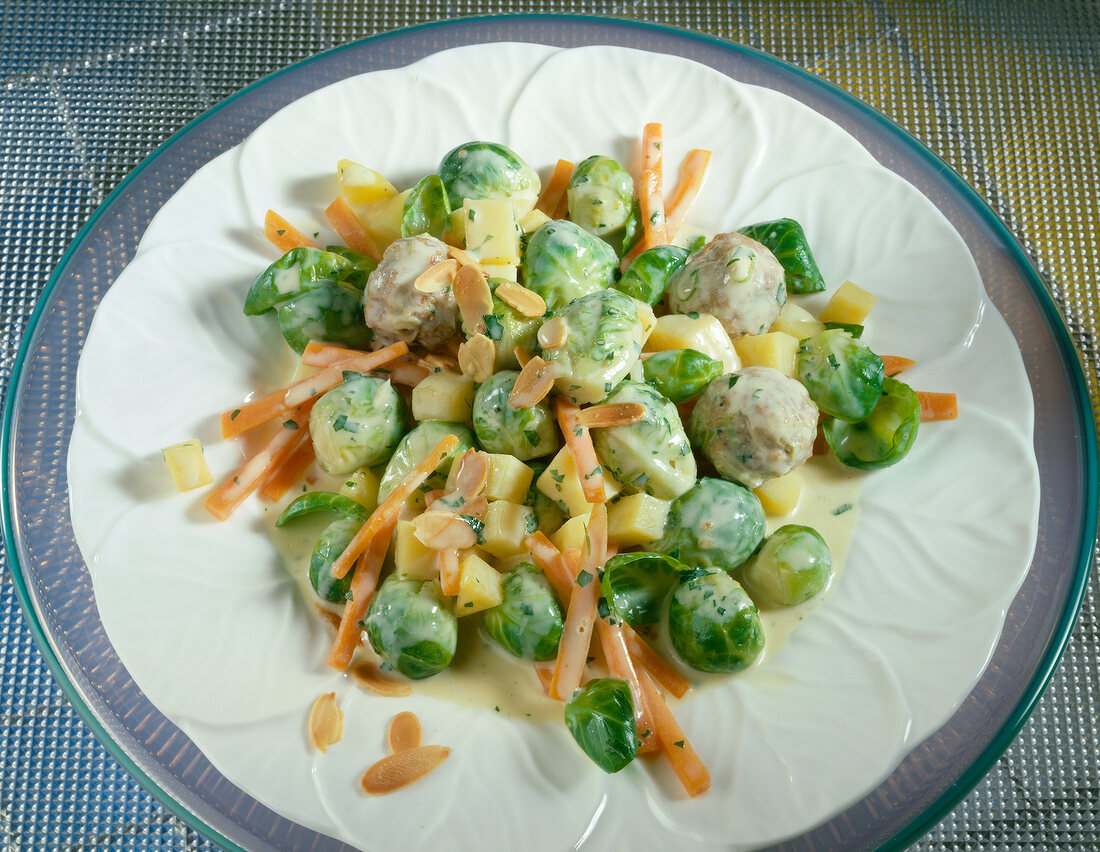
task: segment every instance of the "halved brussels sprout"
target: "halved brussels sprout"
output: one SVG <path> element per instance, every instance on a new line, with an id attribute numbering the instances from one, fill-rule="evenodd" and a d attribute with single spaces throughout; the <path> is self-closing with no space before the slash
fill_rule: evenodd
<path id="1" fill-rule="evenodd" d="M 310 434 L 318 462 L 325 471 L 334 474 L 342 474 L 381 463 L 390 457 L 408 426 L 409 416 L 404 400 L 389 381 L 356 373 L 346 373 L 342 384 L 325 393 L 317 402 L 310 413 Z"/>
<path id="2" fill-rule="evenodd" d="M 596 765 L 608 773 L 615 773 L 630 763 L 636 755 L 638 746 L 632 693 L 626 681 L 613 678 L 598 678 L 591 681 L 566 702 L 564 710 L 566 726 L 577 743 Z"/>
<path id="3" fill-rule="evenodd" d="M 409 678 L 421 679 L 434 675 L 447 668 L 453 660 L 457 644 L 457 619 L 450 605 L 435 582 L 406 579 L 391 574 L 383 583 L 374 596 L 362 625 L 373 648 L 388 665 Z"/>
<path id="4" fill-rule="evenodd" d="M 753 492 L 739 484 L 716 478 L 701 478 L 690 490 L 673 501 L 670 508 L 664 534 L 654 550 L 671 555 L 691 568 L 715 568 L 731 571 L 744 562 L 763 540 L 765 531 L 765 513 L 759 500 Z"/>
<path id="5" fill-rule="evenodd" d="M 332 573 L 332 565 L 343 552 L 366 520 L 358 520 L 343 518 L 332 522 L 322 532 L 312 551 L 309 569 L 309 579 L 312 587 L 320 599 L 331 602 L 345 602 L 348 598 L 355 571 L 355 566 L 342 578 L 337 579 Z"/>
<path id="6" fill-rule="evenodd" d="M 339 280 L 357 289 L 362 293 L 365 289 L 370 273 L 378 266 L 377 262 L 366 254 L 344 246 L 336 245 L 326 246 L 326 251 L 340 256 L 351 262 L 353 268 Z"/>
<path id="7" fill-rule="evenodd" d="M 289 346 L 300 355 L 310 341 L 314 340 L 359 349 L 368 349 L 373 339 L 374 333 L 364 322 L 361 308 L 363 291 L 347 286 L 343 283 L 322 282 L 316 287 L 278 305 L 276 309 L 280 329 Z"/>
<path id="8" fill-rule="evenodd" d="M 644 379 L 673 404 L 679 404 L 700 395 L 708 384 L 724 372 L 722 362 L 693 349 L 658 351 L 642 361 Z"/>
<path id="9" fill-rule="evenodd" d="M 538 317 L 528 317 L 517 311 L 494 294 L 492 313 L 484 318 L 486 323 L 486 335 L 495 343 L 495 361 L 494 366 L 495 370 L 519 369 L 519 364 L 515 354 L 516 347 L 521 347 L 528 352 L 535 352 L 537 345 L 537 332 L 543 320 Z M 491 278 L 488 283 L 495 294 L 496 287 L 506 279 Z"/>
<path id="10" fill-rule="evenodd" d="M 532 563 L 521 563 L 507 575 L 502 584 L 503 603 L 482 612 L 482 625 L 490 638 L 511 654 L 524 660 L 545 661 L 555 658 L 563 628 L 562 611 L 550 585 L 541 572 Z"/>
<path id="11" fill-rule="evenodd" d="M 827 419 L 822 427 L 827 442 L 840 461 L 849 466 L 867 470 L 879 469 L 897 463 L 909 452 L 915 440 L 920 420 L 920 400 L 909 386 L 891 377 L 885 377 L 881 394 L 871 413 L 860 422 L 850 423 L 837 419 Z"/>
<path id="12" fill-rule="evenodd" d="M 740 581 L 755 601 L 775 606 L 793 606 L 804 602 L 820 593 L 827 585 L 832 569 L 832 556 L 827 544 L 816 530 L 808 526 L 789 524 L 781 527 L 768 536 L 760 548 L 740 569 Z"/>
<path id="13" fill-rule="evenodd" d="M 841 329 L 826 329 L 801 342 L 798 347 L 796 361 L 798 377 L 820 410 L 827 415 L 849 422 L 856 422 L 867 416 L 874 407 L 882 391 L 885 372 L 882 359 L 865 344 Z"/>
<path id="14" fill-rule="evenodd" d="M 654 623 L 660 620 L 663 604 L 670 591 L 679 581 L 681 574 L 689 570 L 683 563 L 665 554 L 642 552 L 634 552 L 615 555 L 605 563 L 602 581 L 602 591 L 611 610 L 632 627 Z"/>
<path id="15" fill-rule="evenodd" d="M 823 291 L 826 286 L 809 246 L 808 241 L 800 224 L 789 217 L 776 220 L 761 222 L 739 229 L 739 232 L 759 242 L 770 250 L 783 267 L 785 276 L 787 293 L 802 294 Z"/>
<path id="16" fill-rule="evenodd" d="M 293 520 L 320 512 L 335 512 L 350 520 L 358 520 L 360 525 L 366 521 L 369 514 L 363 506 L 349 497 L 335 492 L 323 491 L 313 491 L 299 496 L 284 509 L 275 523 L 275 527 L 281 527 Z"/>
<path id="17" fill-rule="evenodd" d="M 533 510 L 535 518 L 536 529 L 548 535 L 558 530 L 568 517 L 553 499 L 537 487 L 537 481 L 549 463 L 545 461 L 534 461 L 527 464 L 534 471 L 530 487 L 523 504 Z"/>
<path id="18" fill-rule="evenodd" d="M 574 171 L 567 189 L 569 218 L 584 229 L 602 238 L 623 230 L 629 219 L 634 199 L 634 182 L 629 173 L 613 158 L 600 155 L 593 155 L 580 162 Z"/>
<path id="19" fill-rule="evenodd" d="M 482 447 L 492 453 L 510 454 L 523 461 L 555 453 L 560 445 L 559 433 L 547 399 L 527 408 L 513 409 L 509 403 L 509 397 L 519 375 L 518 371 L 500 371 L 477 387 L 474 398 L 472 418 L 475 432 Z"/>
<path id="20" fill-rule="evenodd" d="M 689 254 L 687 250 L 672 245 L 664 245 L 651 248 L 639 254 L 631 263 L 614 287 L 634 298 L 653 306 L 663 298 L 672 275 L 687 261 Z"/>
<path id="21" fill-rule="evenodd" d="M 764 646 L 765 639 L 757 608 L 742 587 L 724 571 L 713 569 L 691 572 L 684 576 L 669 598 L 668 613 L 668 634 L 673 646 L 684 662 L 696 670 L 715 673 L 734 672 L 746 668 L 758 657 Z"/>
<path id="22" fill-rule="evenodd" d="M 448 201 L 447 191 L 438 175 L 428 175 L 420 180 L 413 188 L 405 200 L 402 212 L 401 229 L 401 237 L 410 237 L 426 233 L 437 238 L 442 238 L 443 233 L 450 228 L 451 207 Z"/>
<path id="23" fill-rule="evenodd" d="M 457 447 L 422 484 L 421 490 L 425 492 L 444 487 L 453 460 L 471 448 L 477 448 L 476 438 L 470 428 L 460 423 L 436 420 L 426 420 L 414 427 L 401 439 L 387 465 L 379 485 L 378 502 L 382 502 L 405 476 L 447 435 L 455 435 L 459 440 Z"/>
<path id="24" fill-rule="evenodd" d="M 512 201 L 517 220 L 533 209 L 541 189 L 541 183 L 537 173 L 513 151 L 502 144 L 479 141 L 473 141 L 457 146 L 444 156 L 439 166 L 439 175 L 446 190 L 451 210 L 462 208 L 464 199 L 507 198 Z"/>
<path id="25" fill-rule="evenodd" d="M 309 247 L 298 247 L 290 250 L 261 273 L 254 280 L 245 299 L 243 311 L 247 316 L 259 315 L 296 296 L 320 286 L 324 282 L 335 282 L 344 280 L 360 271 L 355 262 L 337 253 Z"/>
<path id="26" fill-rule="evenodd" d="M 524 285 L 544 298 L 549 312 L 557 311 L 579 297 L 606 289 L 614 283 L 618 265 L 618 258 L 615 252 L 606 242 L 568 220 L 553 220 L 545 224 L 529 237 L 523 252 L 521 272 Z"/>

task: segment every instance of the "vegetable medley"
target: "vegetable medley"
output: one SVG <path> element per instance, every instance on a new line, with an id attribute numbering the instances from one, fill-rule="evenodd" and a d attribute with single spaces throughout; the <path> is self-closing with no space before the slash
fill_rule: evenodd
<path id="1" fill-rule="evenodd" d="M 415 681 L 445 671 L 456 655 L 459 619 L 474 617 L 501 652 L 532 663 L 532 686 L 563 702 L 566 727 L 597 766 L 614 773 L 648 751 L 666 756 L 690 796 L 710 787 L 706 767 L 670 711 L 665 695 L 684 696 L 690 671 L 732 673 L 754 664 L 766 642 L 759 609 L 797 606 L 823 592 L 832 576 L 831 550 L 817 530 L 789 522 L 767 537 L 764 519 L 790 514 L 798 503 L 800 468 L 814 453 L 832 452 L 844 465 L 871 471 L 901 461 L 913 444 L 920 420 L 955 416 L 951 395 L 918 394 L 894 376 L 913 362 L 876 354 L 861 337 L 874 297 L 849 281 L 816 317 L 794 299 L 827 288 L 802 227 L 792 219 L 755 223 L 707 239 L 690 237 L 683 223 L 704 179 L 710 152 L 693 150 L 684 161 L 677 188 L 665 194 L 660 124 L 645 126 L 639 176 L 603 153 L 573 164 L 560 160 L 546 184 L 518 154 L 495 142 L 469 142 L 445 154 L 435 173 L 402 192 L 369 168 L 344 160 L 338 166 L 339 195 L 325 213 L 345 244 L 323 248 L 270 210 L 265 231 L 284 255 L 256 277 L 244 301 L 246 315 L 273 315 L 288 345 L 301 356 L 300 379 L 224 413 L 223 436 L 268 427 L 269 442 L 205 500 L 210 513 L 224 520 L 254 489 L 271 502 L 303 490 L 281 513 L 279 527 L 318 513 L 332 518 L 316 541 L 309 567 L 309 582 L 337 629 L 329 664 L 344 671 L 364 640 L 388 670 Z M 169 459 L 186 479 L 191 441 Z M 311 490 L 317 465 L 338 490 Z"/>

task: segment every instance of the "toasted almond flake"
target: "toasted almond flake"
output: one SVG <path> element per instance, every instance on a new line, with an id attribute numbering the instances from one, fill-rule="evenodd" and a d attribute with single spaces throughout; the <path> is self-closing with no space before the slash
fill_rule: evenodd
<path id="1" fill-rule="evenodd" d="M 466 521 L 452 513 L 432 509 L 413 519 L 414 533 L 417 539 L 427 547 L 438 550 L 449 549 L 463 549 L 476 545 L 476 534 Z"/>
<path id="2" fill-rule="evenodd" d="M 458 269 L 458 261 L 452 258 L 434 263 L 430 266 L 416 278 L 413 285 L 415 289 L 423 293 L 432 294 L 444 291 L 451 283 Z"/>
<path id="3" fill-rule="evenodd" d="M 387 744 L 391 752 L 396 753 L 421 746 L 422 729 L 418 718 L 413 712 L 404 711 L 394 716 L 391 720 L 387 730 Z"/>
<path id="4" fill-rule="evenodd" d="M 461 267 L 472 269 L 485 279 L 489 278 L 488 274 L 484 269 L 478 259 L 463 249 L 453 246 L 448 246 L 447 253 L 449 257 L 456 260 Z"/>
<path id="5" fill-rule="evenodd" d="M 339 614 L 327 609 L 319 604 L 317 604 L 316 607 L 318 614 L 324 619 L 334 628 L 338 629 L 341 619 Z"/>
<path id="6" fill-rule="evenodd" d="M 448 355 L 432 353 L 418 359 L 418 363 L 431 372 L 441 371 L 448 371 L 458 373 L 460 370 L 457 360 Z"/>
<path id="7" fill-rule="evenodd" d="M 471 267 L 463 266 L 454 277 L 453 292 L 461 314 L 462 321 L 468 334 L 484 332 L 486 328 L 484 317 L 492 313 L 493 304 L 491 291 L 486 280 Z"/>
<path id="8" fill-rule="evenodd" d="M 452 466 L 445 489 L 469 500 L 482 493 L 487 483 L 490 463 L 488 454 L 477 450 L 469 449 Z"/>
<path id="9" fill-rule="evenodd" d="M 639 422 L 645 417 L 645 407 L 638 403 L 610 403 L 588 407 L 580 410 L 577 416 L 578 423 L 589 428 L 628 425 Z"/>
<path id="10" fill-rule="evenodd" d="M 327 752 L 327 747 L 340 741 L 343 731 L 343 713 L 336 702 L 335 691 L 320 695 L 315 701 L 312 706 L 309 719 L 309 731 L 312 744 L 322 753 Z"/>
<path id="11" fill-rule="evenodd" d="M 513 409 L 528 408 L 533 406 L 544 399 L 552 388 L 555 380 L 555 372 L 551 364 L 538 356 L 534 356 L 525 364 L 516 380 L 509 398 L 509 403 Z"/>
<path id="12" fill-rule="evenodd" d="M 531 357 L 530 353 L 522 346 L 516 346 L 513 351 L 514 354 L 521 368 L 522 369 L 527 363 Z"/>
<path id="13" fill-rule="evenodd" d="M 436 570 L 439 577 L 440 588 L 444 595 L 457 596 L 460 590 L 460 564 L 457 548 L 446 548 L 436 551 L 434 562 Z"/>
<path id="14" fill-rule="evenodd" d="M 479 384 L 488 380 L 494 372 L 495 354 L 495 346 L 492 340 L 478 332 L 460 346 L 458 354 L 458 363 L 463 374 Z"/>
<path id="15" fill-rule="evenodd" d="M 450 748 L 437 745 L 427 745 L 401 751 L 383 758 L 368 768 L 361 779 L 362 790 L 371 795 L 382 795 L 402 788 L 420 779 L 438 767 L 450 754 Z"/>
<path id="16" fill-rule="evenodd" d="M 532 318 L 544 316 L 546 312 L 546 304 L 544 299 L 537 293 L 515 282 L 507 281 L 500 283 L 496 289 L 496 295 L 503 301 L 525 316 Z"/>
<path id="17" fill-rule="evenodd" d="M 425 505 L 428 510 L 431 510 L 440 499 L 444 497 L 445 493 L 443 489 L 433 489 L 425 493 L 424 497 Z"/>
<path id="18" fill-rule="evenodd" d="M 376 694 L 389 697 L 405 697 L 412 693 L 411 687 L 405 682 L 382 675 L 375 664 L 365 660 L 355 664 L 350 671 L 353 678 L 358 684 Z"/>
<path id="19" fill-rule="evenodd" d="M 541 325 L 537 333 L 537 338 L 540 345 L 547 350 L 557 349 L 564 345 L 567 337 L 565 321 L 559 316 L 551 319 Z"/>

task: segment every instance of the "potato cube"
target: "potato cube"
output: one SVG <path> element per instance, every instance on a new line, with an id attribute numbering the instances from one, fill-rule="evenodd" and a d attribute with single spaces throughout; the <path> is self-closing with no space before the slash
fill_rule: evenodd
<path id="1" fill-rule="evenodd" d="M 419 382 L 412 390 L 412 415 L 417 421 L 432 420 L 441 420 L 462 423 L 467 423 L 471 420 L 474 395 L 474 382 L 470 377 L 444 370 L 430 374 Z"/>
<path id="2" fill-rule="evenodd" d="M 722 362 L 724 371 L 728 373 L 740 368 L 739 358 L 728 335 L 718 319 L 712 315 L 701 313 L 694 317 L 682 314 L 669 314 L 658 318 L 643 348 L 647 352 L 692 348 Z"/>
<path id="3" fill-rule="evenodd" d="M 483 263 L 482 267 L 490 278 L 509 280 L 515 282 L 518 280 L 518 270 L 515 265 L 507 264 L 497 264 Z"/>
<path id="4" fill-rule="evenodd" d="M 578 473 L 572 455 L 566 445 L 555 456 L 536 482 L 537 488 L 557 504 L 561 510 L 571 517 L 589 515 L 591 508 L 584 495 Z M 621 488 L 605 471 L 604 478 L 604 491 L 607 499 L 613 497 Z"/>
<path id="5" fill-rule="evenodd" d="M 588 536 L 587 529 L 591 515 L 583 515 L 571 518 L 567 521 L 551 536 L 551 540 L 558 549 L 563 552 L 573 549 L 584 550 Z"/>
<path id="6" fill-rule="evenodd" d="M 781 310 L 779 316 L 770 328 L 771 332 L 783 332 L 801 340 L 809 337 L 825 329 L 824 323 L 815 318 L 809 311 L 792 301 L 787 301 Z"/>
<path id="7" fill-rule="evenodd" d="M 378 172 L 348 159 L 340 159 L 337 165 L 337 176 L 340 193 L 349 204 L 354 205 L 366 204 L 398 195 L 396 188 Z"/>
<path id="8" fill-rule="evenodd" d="M 833 322 L 851 324 L 863 324 L 878 298 L 850 281 L 845 281 L 832 296 L 820 314 L 820 320 L 824 323 Z"/>
<path id="9" fill-rule="evenodd" d="M 798 504 L 803 482 L 802 471 L 797 468 L 784 475 L 770 480 L 753 490 L 759 499 L 766 513 L 771 516 L 779 516 L 786 515 L 794 511 Z"/>
<path id="10" fill-rule="evenodd" d="M 533 233 L 552 219 L 547 214 L 536 208 L 525 214 L 519 221 L 519 226 L 523 234 L 528 235 Z"/>
<path id="11" fill-rule="evenodd" d="M 383 251 L 391 243 L 401 237 L 401 225 L 404 203 L 411 190 L 411 188 L 391 197 L 385 198 L 365 204 L 353 205 L 357 217 L 365 230 L 375 243 L 379 251 Z"/>
<path id="12" fill-rule="evenodd" d="M 509 199 L 466 199 L 462 205 L 466 213 L 465 228 L 466 250 L 484 263 L 518 265 L 520 261 L 518 232 L 514 208 Z"/>
<path id="13" fill-rule="evenodd" d="M 340 493 L 351 498 L 369 510 L 373 510 L 378 504 L 378 494 L 380 479 L 370 468 L 361 468 L 345 476 L 343 484 L 340 489 Z"/>
<path id="14" fill-rule="evenodd" d="M 774 368 L 788 376 L 795 377 L 796 352 L 799 344 L 799 339 L 784 332 L 769 332 L 758 335 L 749 335 L 737 338 L 733 342 L 743 366 L 758 366 Z"/>
<path id="15" fill-rule="evenodd" d="M 487 499 L 508 501 L 514 503 L 523 503 L 529 490 L 533 474 L 532 469 L 515 457 L 507 454 L 489 454 L 489 471 L 484 493 Z"/>
<path id="16" fill-rule="evenodd" d="M 423 545 L 415 535 L 413 523 L 409 520 L 402 520 L 397 523 L 395 533 L 394 556 L 395 570 L 399 576 L 422 580 L 434 579 L 438 574 L 435 558 L 435 551 Z"/>
<path id="17" fill-rule="evenodd" d="M 504 500 L 495 500 L 490 503 L 483 519 L 483 541 L 481 546 L 494 557 L 505 557 L 514 555 L 525 551 L 524 539 L 536 530 L 536 523 L 534 513 L 529 507 Z"/>
<path id="18" fill-rule="evenodd" d="M 502 600 L 502 580 L 496 569 L 486 562 L 475 553 L 468 552 L 461 559 L 459 566 L 459 591 L 456 602 L 455 613 L 459 617 L 476 613 L 500 604 Z"/>
<path id="19" fill-rule="evenodd" d="M 193 439 L 166 447 L 162 451 L 162 455 L 175 485 L 178 491 L 183 492 L 212 483 L 212 477 L 204 455 L 203 447 L 199 440 Z"/>
<path id="20" fill-rule="evenodd" d="M 671 501 L 665 501 L 644 493 L 639 493 L 623 497 L 608 507 L 608 541 L 623 546 L 632 546 L 648 544 L 662 537 Z"/>

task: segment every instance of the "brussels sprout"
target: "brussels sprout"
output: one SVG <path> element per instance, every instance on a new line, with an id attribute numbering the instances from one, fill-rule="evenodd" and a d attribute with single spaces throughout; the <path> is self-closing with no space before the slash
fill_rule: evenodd
<path id="1" fill-rule="evenodd" d="M 699 671 L 718 673 L 739 671 L 750 665 L 762 651 L 765 639 L 757 608 L 742 587 L 723 570 L 697 570 L 684 576 L 669 597 L 668 614 L 668 633 L 673 646 L 685 663 Z"/>
<path id="2" fill-rule="evenodd" d="M 380 504 L 404 477 L 447 435 L 454 435 L 460 440 L 456 449 L 442 461 L 434 473 L 427 478 L 420 488 L 425 492 L 444 487 L 453 460 L 469 449 L 476 448 L 476 440 L 472 431 L 465 424 L 436 420 L 426 420 L 417 425 L 401 439 L 387 465 L 379 485 L 378 500 Z"/>
<path id="3" fill-rule="evenodd" d="M 654 549 L 673 556 L 690 567 L 716 568 L 732 571 L 746 560 L 763 540 L 765 531 L 765 515 L 760 501 L 752 491 L 739 484 L 716 478 L 701 478 L 690 490 L 673 501 L 670 508 L 664 534 Z"/>
<path id="4" fill-rule="evenodd" d="M 683 563 L 665 554 L 642 552 L 634 552 L 615 555 L 606 562 L 602 580 L 602 592 L 612 610 L 629 625 L 636 626 L 654 623 L 660 620 L 663 603 L 669 592 L 678 582 L 682 573 L 689 570 Z"/>
<path id="5" fill-rule="evenodd" d="M 373 648 L 386 663 L 409 678 L 422 679 L 436 674 L 448 667 L 453 660 L 457 643 L 457 619 L 435 581 L 405 579 L 392 574 L 384 582 L 374 596 L 362 625 Z"/>
<path id="6" fill-rule="evenodd" d="M 634 201 L 634 183 L 629 173 L 613 158 L 594 154 L 578 164 L 569 182 L 567 192 L 569 219 L 587 231 L 602 238 L 624 229 L 629 219 Z"/>
<path id="7" fill-rule="evenodd" d="M 276 521 L 275 526 L 280 527 L 293 520 L 315 513 L 329 511 L 336 512 L 351 520 L 356 520 L 361 524 L 367 520 L 369 514 L 363 506 L 349 497 L 338 493 L 326 491 L 313 491 L 299 496 L 287 506 Z"/>
<path id="8" fill-rule="evenodd" d="M 836 419 L 828 419 L 824 422 L 823 431 L 827 442 L 840 461 L 849 466 L 867 470 L 879 469 L 897 463 L 908 453 L 916 437 L 920 420 L 920 403 L 917 396 L 907 384 L 888 376 L 884 381 L 881 395 L 871 413 L 864 419 L 853 424 Z"/>
<path id="9" fill-rule="evenodd" d="M 363 253 L 344 246 L 334 245 L 326 246 L 326 251 L 340 256 L 351 262 L 353 268 L 339 280 L 354 287 L 362 293 L 365 288 L 370 274 L 378 265 L 374 259 Z"/>
<path id="10" fill-rule="evenodd" d="M 542 318 L 525 316 L 494 295 L 492 313 L 484 318 L 486 323 L 486 335 L 495 342 L 495 361 L 494 366 L 495 370 L 516 369 L 520 366 L 514 352 L 517 347 L 522 347 L 529 352 L 535 351 L 537 344 L 537 332 L 542 322 Z M 493 291 L 504 279 L 491 278 L 488 283 Z"/>
<path id="11" fill-rule="evenodd" d="M 324 394 L 317 402 L 310 413 L 310 434 L 319 464 L 329 474 L 344 474 L 360 468 L 379 464 L 390 457 L 408 426 L 409 416 L 404 400 L 389 381 L 356 373 L 345 373 L 344 382 Z"/>
<path id="12" fill-rule="evenodd" d="M 700 395 L 709 383 L 723 373 L 723 363 L 694 349 L 659 351 L 642 361 L 644 379 L 673 404 L 679 404 Z"/>
<path id="13" fill-rule="evenodd" d="M 830 550 L 821 535 L 811 527 L 789 524 L 781 527 L 767 537 L 762 546 L 740 569 L 740 581 L 755 601 L 774 606 L 791 606 L 805 602 L 823 590 L 827 584 L 832 570 L 832 558 Z"/>
<path id="14" fill-rule="evenodd" d="M 555 658 L 563 628 L 561 609 L 550 585 L 541 572 L 532 563 L 522 563 L 507 575 L 502 584 L 503 603 L 483 611 L 482 624 L 489 637 L 512 655 L 526 660 L 545 661 Z"/>
<path id="15" fill-rule="evenodd" d="M 547 466 L 549 462 L 532 462 L 527 465 L 533 469 L 533 475 L 530 487 L 523 504 L 532 509 L 535 517 L 536 529 L 548 535 L 559 529 L 568 517 L 554 500 L 537 487 L 537 481 Z"/>
<path id="16" fill-rule="evenodd" d="M 615 252 L 607 243 L 568 220 L 553 220 L 546 223 L 529 237 L 523 253 L 521 271 L 524 285 L 544 298 L 549 312 L 558 311 L 576 298 L 608 288 L 613 284 L 618 267 L 618 258 Z"/>
<path id="17" fill-rule="evenodd" d="M 451 207 L 448 201 L 447 193 L 441 180 L 438 175 L 428 175 L 420 180 L 413 188 L 405 200 L 402 212 L 401 227 L 401 237 L 409 237 L 427 233 L 440 239 L 450 226 Z"/>
<path id="18" fill-rule="evenodd" d="M 845 331 L 854 338 L 860 339 L 864 330 L 864 326 L 860 324 L 836 322 L 826 322 L 824 324 L 826 329 L 839 329 Z"/>
<path id="19" fill-rule="evenodd" d="M 783 218 L 778 220 L 761 222 L 739 229 L 739 232 L 761 243 L 771 251 L 783 267 L 787 292 L 801 294 L 823 291 L 827 287 L 814 259 L 804 232 L 800 224 L 793 219 Z"/>
<path id="20" fill-rule="evenodd" d="M 557 348 L 546 350 L 543 356 L 557 368 L 556 388 L 578 405 L 596 402 L 602 399 L 627 375 L 638 359 L 642 343 L 642 325 L 636 301 L 616 290 L 600 290 L 576 299 L 563 308 L 558 315 L 564 323 L 566 335 L 564 344 Z"/>
<path id="21" fill-rule="evenodd" d="M 643 406 L 645 413 L 641 420 L 633 424 L 614 426 L 593 430 L 593 443 L 601 464 L 621 483 L 627 492 L 643 491 L 660 499 L 670 500 L 687 491 L 696 481 L 696 461 L 676 407 L 650 386 L 641 382 L 625 381 L 606 398 L 605 403 L 636 403 Z"/>
<path id="22" fill-rule="evenodd" d="M 564 712 L 566 725 L 574 739 L 595 764 L 609 774 L 619 771 L 634 759 L 638 745 L 633 703 L 630 687 L 625 680 L 611 678 L 599 678 L 591 681 L 565 704 Z"/>
<path id="23" fill-rule="evenodd" d="M 323 282 L 316 287 L 278 305 L 276 309 L 281 332 L 290 347 L 300 355 L 311 340 L 315 340 L 360 349 L 368 349 L 374 337 L 373 331 L 365 325 L 361 308 L 363 292 L 347 286 L 343 283 Z"/>
<path id="24" fill-rule="evenodd" d="M 511 200 L 518 220 L 534 207 L 541 189 L 541 184 L 537 173 L 516 154 L 505 146 L 497 143 L 473 141 L 458 146 L 444 156 L 439 167 L 439 175 L 446 190 L 451 210 L 462 207 L 464 199 L 507 198 Z"/>
<path id="25" fill-rule="evenodd" d="M 510 454 L 523 461 L 554 453 L 560 446 L 559 434 L 549 402 L 545 400 L 527 408 L 513 409 L 509 403 L 509 397 L 520 373 L 513 371 L 500 371 L 477 387 L 474 398 L 472 418 L 475 432 L 482 447 L 491 453 Z"/>
<path id="26" fill-rule="evenodd" d="M 674 272 L 685 264 L 689 254 L 685 249 L 669 245 L 660 245 L 642 252 L 635 258 L 614 287 L 634 298 L 653 306 L 663 298 L 669 281 Z"/>
<path id="27" fill-rule="evenodd" d="M 827 415 L 849 422 L 856 422 L 866 417 L 874 407 L 882 391 L 885 374 L 883 360 L 864 343 L 839 329 L 826 329 L 802 341 L 798 347 L 796 361 L 798 377 L 819 409 Z"/>
<path id="28" fill-rule="evenodd" d="M 345 518 L 334 521 L 325 528 L 315 545 L 311 557 L 309 569 L 309 579 L 312 587 L 320 599 L 331 602 L 343 602 L 348 600 L 355 567 L 342 578 L 337 579 L 332 573 L 332 565 L 343 552 L 364 523 L 365 515 L 363 520 L 349 519 Z"/>
<path id="29" fill-rule="evenodd" d="M 354 262 L 340 254 L 307 247 L 299 247 L 291 250 L 255 278 L 244 301 L 244 313 L 250 316 L 262 314 L 281 303 L 319 286 L 324 282 L 335 282 L 344 280 L 360 271 Z"/>

